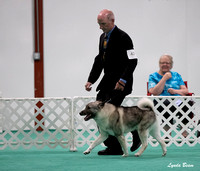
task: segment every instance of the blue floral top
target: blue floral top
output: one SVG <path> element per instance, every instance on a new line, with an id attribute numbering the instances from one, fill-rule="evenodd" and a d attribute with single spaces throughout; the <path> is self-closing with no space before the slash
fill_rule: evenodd
<path id="1" fill-rule="evenodd" d="M 178 94 L 170 94 L 168 91 L 169 88 L 177 89 L 181 89 L 180 88 L 181 85 L 185 85 L 180 74 L 176 72 L 170 71 L 172 76 L 172 78 L 168 79 L 165 84 L 163 92 L 159 95 L 162 96 L 181 96 Z M 149 79 L 148 86 L 148 90 L 156 86 L 160 80 L 161 80 L 163 76 L 161 76 L 158 72 L 154 72 L 156 73 L 150 74 Z"/>

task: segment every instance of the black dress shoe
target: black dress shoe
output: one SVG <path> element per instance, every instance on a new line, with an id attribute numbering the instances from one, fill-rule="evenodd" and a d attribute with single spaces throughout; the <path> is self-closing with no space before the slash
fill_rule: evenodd
<path id="1" fill-rule="evenodd" d="M 135 130 L 131 132 L 133 137 L 133 143 L 130 149 L 131 153 L 132 152 L 136 150 L 140 147 L 141 143 L 141 141 L 138 134 L 137 130 Z"/>
<path id="2" fill-rule="evenodd" d="M 139 140 L 135 141 L 137 140 L 133 141 L 133 143 L 130 149 L 131 153 L 132 152 L 136 150 L 141 146 L 141 141 Z"/>
<path id="3" fill-rule="evenodd" d="M 122 155 L 123 153 L 123 151 L 121 150 L 112 150 L 108 148 L 106 148 L 106 149 L 98 152 L 98 155 Z"/>

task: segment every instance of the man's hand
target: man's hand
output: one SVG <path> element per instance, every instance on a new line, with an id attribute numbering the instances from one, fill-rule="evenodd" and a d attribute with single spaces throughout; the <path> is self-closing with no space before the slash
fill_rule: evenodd
<path id="1" fill-rule="evenodd" d="M 123 91 L 125 86 L 125 83 L 119 80 L 116 84 L 115 86 L 115 90 L 119 90 Z"/>
<path id="2" fill-rule="evenodd" d="M 91 88 L 92 83 L 88 82 L 85 84 L 85 87 L 86 91 L 91 91 L 92 87 Z"/>

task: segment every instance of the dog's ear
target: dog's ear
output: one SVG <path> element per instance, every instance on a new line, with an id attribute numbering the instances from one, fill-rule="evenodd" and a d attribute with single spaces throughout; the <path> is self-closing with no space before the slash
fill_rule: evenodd
<path id="1" fill-rule="evenodd" d="M 105 104 L 105 102 L 100 102 L 98 105 L 99 108 L 103 108 Z"/>

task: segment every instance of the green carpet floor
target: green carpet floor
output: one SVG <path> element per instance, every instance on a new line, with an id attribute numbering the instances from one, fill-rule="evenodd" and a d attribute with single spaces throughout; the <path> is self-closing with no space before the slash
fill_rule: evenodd
<path id="1" fill-rule="evenodd" d="M 82 152 L 89 146 L 85 145 L 83 148 L 78 148 L 78 152 L 71 152 L 67 149 L 64 149 L 60 147 L 53 149 L 47 147 L 41 150 L 34 148 L 27 150 L 21 148 L 16 150 L 13 150 L 8 148 L 4 150 L 0 151 L 0 171 L 144 171 L 154 171 L 177 170 L 200 171 L 200 145 L 198 144 L 193 147 L 190 147 L 187 145 L 180 147 L 173 145 L 168 147 L 168 151 L 167 156 L 161 157 L 162 152 L 160 146 L 156 147 L 148 146 L 148 147 L 141 157 L 134 157 L 134 153 L 129 151 L 129 157 L 115 156 L 98 156 L 97 153 L 100 149 L 105 149 L 101 146 L 96 147 L 89 155 L 84 155 Z"/>

